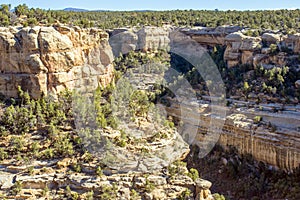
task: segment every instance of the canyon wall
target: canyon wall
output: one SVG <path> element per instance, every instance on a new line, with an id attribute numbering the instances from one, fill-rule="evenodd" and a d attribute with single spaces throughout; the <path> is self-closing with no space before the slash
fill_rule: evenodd
<path id="1" fill-rule="evenodd" d="M 283 35 L 282 33 L 266 32 L 260 36 L 254 37 L 245 35 L 247 30 L 237 26 L 222 26 L 214 28 L 201 27 L 193 28 L 178 28 L 169 26 L 157 27 L 146 26 L 140 29 L 130 28 L 122 28 L 109 31 L 110 37 L 110 44 L 113 48 L 114 56 L 119 56 L 120 54 L 125 54 L 132 50 L 151 51 L 161 49 L 168 49 L 173 40 L 179 39 L 177 38 L 173 38 L 176 34 L 173 33 L 181 33 L 200 44 L 206 49 L 210 50 L 217 45 L 225 47 L 224 60 L 228 67 L 233 67 L 239 64 L 252 64 L 255 66 L 261 65 L 264 67 L 269 68 L 275 66 L 284 66 L 296 59 L 295 54 L 300 54 L 300 34 L 295 34 Z"/>
<path id="2" fill-rule="evenodd" d="M 256 160 L 264 162 L 272 166 L 291 171 L 300 165 L 300 137 L 298 127 L 300 123 L 299 113 L 292 111 L 286 111 L 283 113 L 275 113 L 258 111 L 257 109 L 245 109 L 242 111 L 227 107 L 227 116 L 224 120 L 224 124 L 217 143 L 226 148 L 230 146 L 234 147 L 242 154 L 251 154 Z M 200 148 L 204 144 L 202 140 L 206 136 L 208 128 L 213 124 L 217 123 L 217 119 L 211 115 L 210 107 L 209 104 L 200 104 L 199 111 L 188 109 L 188 105 L 173 101 L 171 106 L 166 108 L 168 114 L 184 122 L 186 127 L 192 126 L 198 128 L 198 136 L 195 140 L 195 144 L 198 144 Z M 185 114 L 184 119 L 181 115 L 182 109 L 186 110 L 191 110 L 191 114 Z M 262 116 L 262 121 L 258 123 L 254 123 L 255 120 L 253 120 L 255 116 Z M 276 130 L 272 129 L 268 124 L 276 125 L 277 129 Z M 200 120 L 198 124 L 194 122 L 198 122 L 195 116 L 200 116 Z M 196 111 L 198 115 L 194 113 Z"/>
<path id="3" fill-rule="evenodd" d="M 300 34 L 282 36 L 282 34 L 266 33 L 258 37 L 245 36 L 239 27 L 220 27 L 213 29 L 188 29 L 169 27 L 145 27 L 139 30 L 131 29 L 117 29 L 109 31 L 110 39 L 107 33 L 98 29 L 82 29 L 75 27 L 71 28 L 62 26 L 55 27 L 13 28 L 0 28 L 0 93 L 10 97 L 17 97 L 17 86 L 21 85 L 24 90 L 29 92 L 32 97 L 37 98 L 44 94 L 51 94 L 55 95 L 66 88 L 70 89 L 79 88 L 87 91 L 95 89 L 99 84 L 105 86 L 113 79 L 113 57 L 123 53 L 127 53 L 132 50 L 153 51 L 160 49 L 167 49 L 174 38 L 171 33 L 175 31 L 183 33 L 188 37 L 192 38 L 209 49 L 217 45 L 226 45 L 224 58 L 229 68 L 238 64 L 250 64 L 267 66 L 272 65 L 285 65 L 294 55 L 288 55 L 285 51 L 273 56 L 270 45 L 274 43 L 277 48 L 288 49 L 295 54 L 300 54 Z M 284 127 L 284 124 L 290 124 L 292 120 L 294 124 L 300 124 L 296 117 L 290 114 L 286 115 L 274 116 L 269 113 L 261 113 L 266 121 L 278 124 L 279 130 L 271 131 L 263 125 L 257 127 L 253 122 L 253 114 L 245 113 L 246 117 L 234 118 L 236 111 L 227 117 L 219 142 L 223 146 L 233 145 L 242 153 L 251 153 L 256 159 L 278 167 L 290 170 L 299 166 L 300 160 L 300 141 L 298 127 Z M 199 126 L 199 133 L 204 134 L 210 119 L 206 112 L 201 118 L 203 124 Z M 175 115 L 176 103 L 169 110 L 170 115 Z M 244 126 L 248 120 L 250 125 Z M 295 86 L 300 85 L 297 81 Z M 186 122 L 191 123 L 192 119 Z"/>
<path id="4" fill-rule="evenodd" d="M 95 89 L 99 84 L 105 86 L 113 79 L 113 56 L 111 48 L 108 43 L 108 34 L 102 30 L 96 29 L 81 29 L 76 27 L 72 28 L 60 26 L 55 27 L 0 28 L 0 55 L 1 59 L 0 64 L 0 93 L 12 98 L 17 96 L 17 86 L 20 85 L 22 89 L 29 92 L 32 97 L 37 98 L 43 94 L 46 95 L 51 94 L 55 96 L 60 92 L 65 89 L 81 88 L 85 90 Z"/>
<path id="5" fill-rule="evenodd" d="M 125 54 L 131 51 L 137 50 L 145 52 L 148 51 L 155 51 L 159 49 L 167 49 L 170 43 L 170 33 L 174 28 L 169 26 L 159 27 L 146 26 L 146 27 L 139 29 L 135 29 L 133 28 L 129 29 L 125 28 L 121 29 L 116 29 L 109 31 L 110 37 L 109 42 L 113 50 L 114 56 L 119 56 L 121 52 L 121 54 Z"/>

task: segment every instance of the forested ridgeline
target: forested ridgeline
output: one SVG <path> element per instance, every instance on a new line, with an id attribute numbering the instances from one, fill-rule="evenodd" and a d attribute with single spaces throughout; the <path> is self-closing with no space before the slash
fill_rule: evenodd
<path id="1" fill-rule="evenodd" d="M 57 10 L 45 10 L 38 8 L 30 8 L 25 4 L 16 6 L 14 9 L 10 5 L 2 4 L 0 8 L 0 26 L 19 25 L 27 26 L 40 25 L 50 25 L 57 22 L 70 25 L 77 25 L 83 27 L 98 27 L 104 29 L 109 29 L 128 26 L 139 26 L 148 25 L 161 26 L 165 24 L 168 24 L 176 26 L 186 26 L 191 27 L 195 26 L 214 27 L 222 25 L 237 25 L 242 27 L 262 30 L 265 29 L 280 30 L 284 32 L 291 33 L 297 32 L 299 29 L 300 10 L 281 10 L 249 11 L 240 11 L 230 10 L 226 11 L 210 10 L 183 10 L 161 11 L 91 11 L 81 12 Z"/>

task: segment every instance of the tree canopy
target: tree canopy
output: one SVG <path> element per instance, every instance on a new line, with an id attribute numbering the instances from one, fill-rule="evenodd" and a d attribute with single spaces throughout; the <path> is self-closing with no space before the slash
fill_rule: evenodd
<path id="1" fill-rule="evenodd" d="M 45 10 L 38 8 L 29 8 L 26 4 L 18 5 L 12 10 L 10 10 L 10 5 L 2 4 L 0 8 L 0 25 L 4 26 L 21 24 L 25 26 L 29 25 L 28 20 L 37 19 L 33 24 L 50 25 L 56 22 L 58 22 L 69 25 L 77 25 L 83 27 L 98 27 L 103 29 L 107 29 L 130 26 L 138 26 L 149 25 L 160 26 L 164 24 L 168 24 L 178 26 L 186 26 L 191 27 L 195 26 L 214 27 L 222 25 L 236 25 L 256 29 L 274 29 L 289 32 L 294 32 L 299 30 L 300 9 L 288 10 L 284 9 L 280 10 L 272 10 L 242 11 L 230 10 L 226 11 L 204 10 L 183 10 L 161 11 L 89 11 L 81 12 L 57 10 Z M 14 20 L 14 16 L 18 16 L 18 20 Z"/>

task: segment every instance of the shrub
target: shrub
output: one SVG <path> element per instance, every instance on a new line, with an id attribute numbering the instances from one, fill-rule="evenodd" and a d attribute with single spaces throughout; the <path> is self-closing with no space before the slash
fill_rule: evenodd
<path id="1" fill-rule="evenodd" d="M 195 168 L 191 168 L 189 173 L 188 174 L 189 177 L 192 178 L 193 182 L 194 181 L 199 178 L 199 175 L 198 170 L 194 169 Z"/>
<path id="2" fill-rule="evenodd" d="M 214 194 L 213 195 L 214 199 L 217 200 L 226 200 L 224 196 L 217 193 L 216 193 Z"/>
<path id="3" fill-rule="evenodd" d="M 178 198 L 179 200 L 183 200 L 190 199 L 191 195 L 192 197 L 192 192 L 188 189 L 187 189 L 183 191 Z"/>
<path id="4" fill-rule="evenodd" d="M 8 153 L 2 148 L 0 148 L 0 160 L 4 160 L 4 159 L 8 158 Z"/>
<path id="5" fill-rule="evenodd" d="M 101 167 L 99 165 L 96 170 L 97 177 L 98 176 L 100 177 L 103 176 L 103 172 Z"/>
<path id="6" fill-rule="evenodd" d="M 55 143 L 54 142 L 54 147 L 58 155 L 65 156 L 70 156 L 74 154 L 73 144 L 70 141 L 66 136 L 59 136 Z"/>
<path id="7" fill-rule="evenodd" d="M 14 195 L 16 195 L 20 192 L 21 192 L 22 189 L 22 185 L 20 181 L 16 181 L 12 187 L 11 189 L 11 193 Z"/>
<path id="8" fill-rule="evenodd" d="M 54 156 L 54 152 L 53 148 L 48 148 L 44 150 L 43 154 L 45 157 L 46 158 L 53 158 Z"/>
<path id="9" fill-rule="evenodd" d="M 72 168 L 75 172 L 80 173 L 81 171 L 81 165 L 77 163 L 76 163 L 72 165 Z"/>
<path id="10" fill-rule="evenodd" d="M 262 121 L 262 117 L 260 116 L 255 116 L 254 119 L 254 123 L 260 123 L 258 122 Z"/>
<path id="11" fill-rule="evenodd" d="M 93 200 L 94 198 L 93 199 L 94 193 L 92 189 L 91 191 L 86 193 L 85 195 L 85 199 L 88 200 Z"/>
<path id="12" fill-rule="evenodd" d="M 110 186 L 103 185 L 101 192 L 102 190 L 102 194 L 100 195 L 100 199 L 117 199 L 117 190 L 114 184 L 112 187 Z"/>
<path id="13" fill-rule="evenodd" d="M 49 189 L 47 185 L 46 186 L 42 191 L 42 195 L 43 197 L 47 195 L 49 191 Z"/>
<path id="14" fill-rule="evenodd" d="M 275 44 L 271 44 L 270 46 L 271 54 L 274 55 L 278 52 L 278 46 Z"/>
<path id="15" fill-rule="evenodd" d="M 149 181 L 147 177 L 146 176 L 145 190 L 145 191 L 150 193 L 151 192 L 155 189 L 155 188 L 154 184 Z"/>

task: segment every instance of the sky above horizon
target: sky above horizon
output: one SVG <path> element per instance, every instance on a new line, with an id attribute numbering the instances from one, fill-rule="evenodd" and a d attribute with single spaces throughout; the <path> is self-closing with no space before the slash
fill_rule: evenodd
<path id="1" fill-rule="evenodd" d="M 150 0 L 146 1 L 140 0 L 50 0 L 46 1 L 40 0 L 8 0 L 0 0 L 0 4 L 11 4 L 13 9 L 17 5 L 25 3 L 30 7 L 46 9 L 63 9 L 69 7 L 75 8 L 79 8 L 91 10 L 166 10 L 183 9 L 204 10 L 202 9 L 212 10 L 216 9 L 223 10 L 254 10 L 277 9 L 295 9 L 300 8 L 300 0 L 250 0 L 245 1 L 241 0 L 194 0 L 190 1 L 184 0 Z"/>

